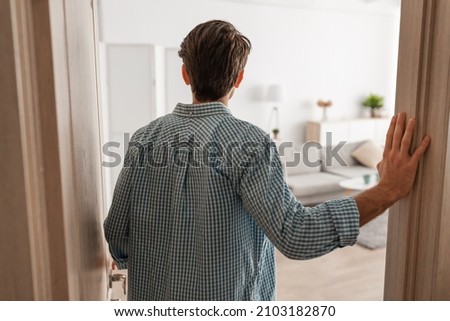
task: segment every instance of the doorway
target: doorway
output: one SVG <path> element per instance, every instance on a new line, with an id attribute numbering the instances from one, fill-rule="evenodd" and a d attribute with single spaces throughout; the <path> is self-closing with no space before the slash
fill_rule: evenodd
<path id="1" fill-rule="evenodd" d="M 9 276 L 0 288 L 0 298 L 6 300 L 74 300 L 105 299 L 107 290 L 105 249 L 102 241 L 101 220 L 105 210 L 102 205 L 101 151 L 96 82 L 95 46 L 97 42 L 95 28 L 97 1 L 37 1 L 17 0 L 0 2 L 1 39 L 6 48 L 0 52 L 0 62 L 3 72 L 0 77 L 0 89 L 6 111 L 1 119 L 0 138 L 5 158 L 1 169 L 0 192 L 4 222 L 0 226 L 0 249 L 2 256 L 10 258 L 14 265 L 0 265 L 0 274 Z M 450 3 L 445 0 L 404 2 L 402 10 L 402 30 L 397 104 L 398 108 L 418 117 L 420 131 L 430 134 L 434 143 L 420 168 L 418 184 L 411 196 L 394 207 L 396 214 L 390 223 L 391 240 L 385 298 L 410 300 L 421 299 L 449 299 L 448 244 L 449 203 L 445 198 L 449 190 L 449 162 L 448 147 L 449 119 L 448 96 L 450 44 L 448 40 Z M 165 14 L 150 20 L 153 25 L 143 30 L 135 26 L 149 11 L 123 7 L 123 3 L 110 1 L 114 14 L 103 19 L 115 22 L 120 44 L 127 40 L 137 43 L 145 42 L 149 30 L 157 30 L 167 15 L 173 15 L 183 33 L 192 27 L 185 19 L 185 10 L 173 10 L 175 0 L 169 0 L 159 5 Z M 255 90 L 262 78 L 261 73 L 253 77 L 254 86 L 241 96 L 241 102 L 248 102 L 247 109 L 233 111 L 245 118 L 259 112 L 255 105 Z M 155 39 L 147 39 L 147 43 L 159 44 L 166 49 L 175 47 L 180 35 L 175 31 L 169 36 L 156 33 Z M 244 4 L 240 9 L 248 9 L 265 23 L 279 9 Z M 219 8 L 202 1 L 206 9 L 214 8 L 211 14 L 224 17 L 231 12 L 243 12 L 227 5 L 224 0 Z M 120 16 L 136 17 L 129 25 L 138 32 L 132 34 L 120 33 Z M 300 112 L 312 111 L 312 105 L 299 99 L 293 110 Z M 307 84 L 292 81 L 292 89 L 302 93 L 311 91 Z M 111 39 L 111 29 L 103 23 L 102 40 Z M 191 18 L 206 21 L 205 10 L 198 10 Z M 323 55 L 325 46 L 316 46 L 309 54 Z M 242 28 L 258 39 L 257 33 L 243 21 Z M 274 50 L 266 50 L 266 54 L 285 59 L 284 53 L 274 54 Z M 270 30 L 263 33 L 263 37 L 277 39 Z M 306 21 L 318 26 L 318 21 L 304 17 Z M 276 79 L 279 67 L 269 73 Z M 255 61 L 266 61 L 262 57 L 255 54 Z M 301 52 L 294 52 L 296 59 L 301 60 Z M 326 77 L 322 77 L 320 83 L 327 85 Z M 301 136 L 300 131 L 292 130 L 292 134 Z M 435 169 L 444 168 L 444 176 Z M 255 123 L 266 123 L 257 117 Z M 123 15 L 123 9 L 133 11 Z M 249 65 L 250 70 L 258 69 Z"/>
<path id="2" fill-rule="evenodd" d="M 383 4 L 347 6 L 342 2 L 342 7 L 309 7 L 302 3 L 295 7 L 275 4 L 271 5 L 230 3 L 192 1 L 189 18 L 176 26 L 166 21 L 161 21 L 159 17 L 182 14 L 176 10 L 178 1 L 157 4 L 151 3 L 129 9 L 101 0 L 99 16 L 103 33 L 100 39 L 103 108 L 109 116 L 107 142 L 120 143 L 120 156 L 122 160 L 127 138 L 145 123 L 172 111 L 177 102 L 190 102 L 191 96 L 181 77 L 181 63 L 177 49 L 186 32 L 199 22 L 215 16 L 222 9 L 223 18 L 232 22 L 253 40 L 255 47 L 249 58 L 243 87 L 237 92 L 230 106 L 233 115 L 265 128 L 271 107 L 258 93 L 270 82 L 285 82 L 290 97 L 288 102 L 280 108 L 282 137 L 297 144 L 304 142 L 306 122 L 320 118 L 320 109 L 315 106 L 316 100 L 323 95 L 335 101 L 336 107 L 331 109 L 330 117 L 336 119 L 363 118 L 365 112 L 361 105 L 362 97 L 374 90 L 384 93 L 387 113 L 392 114 L 394 110 L 400 8 L 398 4 Z M 306 262 L 293 262 L 278 255 L 278 299 L 302 300 L 307 299 L 325 299 L 382 300 L 383 292 L 385 248 L 370 250 L 357 245 L 353 248 L 339 250 L 325 257 Z M 113 188 L 122 164 L 111 169 L 105 167 L 105 177 L 109 177 L 107 196 L 109 205 Z M 266 26 L 263 18 L 270 13 L 277 22 L 271 27 Z M 320 269 L 327 266 L 335 266 L 333 270 Z M 369 264 L 354 264 L 362 259 Z M 290 281 L 294 274 L 299 284 Z M 136 106 L 130 106 L 129 101 L 135 101 Z M 135 110 L 135 114 L 130 116 L 130 110 Z M 316 277 L 309 277 L 313 270 Z M 119 31 L 117 25 L 123 26 Z"/>

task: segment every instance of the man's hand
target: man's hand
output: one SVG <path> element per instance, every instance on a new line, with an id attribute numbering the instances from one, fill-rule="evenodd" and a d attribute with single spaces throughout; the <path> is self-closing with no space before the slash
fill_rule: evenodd
<path id="1" fill-rule="evenodd" d="M 431 140 L 428 136 L 424 137 L 421 143 L 411 155 L 409 151 L 410 149 L 415 128 L 415 119 L 409 119 L 406 125 L 406 113 L 401 113 L 393 117 L 386 138 L 386 142 L 382 160 L 378 165 L 378 170 L 380 174 L 380 181 L 378 185 L 370 189 L 359 194 L 354 197 L 358 207 L 360 215 L 360 225 L 362 226 L 383 212 L 397 201 L 407 195 L 412 189 L 419 163 L 428 147 Z"/>
<path id="2" fill-rule="evenodd" d="M 415 119 L 411 118 L 406 123 L 406 117 L 405 113 L 401 113 L 393 117 L 386 137 L 385 147 L 382 161 L 377 165 L 380 176 L 379 186 L 384 189 L 392 197 L 394 202 L 406 196 L 412 189 L 416 174 L 419 162 L 422 158 L 430 143 L 430 138 L 427 136 L 424 137 L 421 143 L 416 149 L 411 156 L 409 152 L 411 145 L 416 123 Z"/>

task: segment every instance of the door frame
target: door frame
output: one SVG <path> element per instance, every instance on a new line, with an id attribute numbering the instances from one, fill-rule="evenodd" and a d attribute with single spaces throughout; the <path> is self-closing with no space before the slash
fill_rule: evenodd
<path id="1" fill-rule="evenodd" d="M 390 210 L 386 261 L 384 300 L 450 300 L 450 229 L 450 198 L 450 133 L 449 129 L 450 99 L 450 22 L 450 0 L 417 0 L 402 2 L 396 101 L 396 112 L 405 111 L 409 117 L 416 117 L 417 129 L 414 139 L 414 146 L 418 145 L 425 133 L 432 138 L 430 147 L 420 165 L 413 191 L 408 197 L 395 204 Z"/>

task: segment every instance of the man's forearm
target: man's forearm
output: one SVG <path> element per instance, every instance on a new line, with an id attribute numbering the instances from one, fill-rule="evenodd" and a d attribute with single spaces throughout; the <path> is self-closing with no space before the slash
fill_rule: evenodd
<path id="1" fill-rule="evenodd" d="M 392 192 L 378 185 L 359 194 L 354 197 L 356 203 L 360 214 L 360 226 L 362 226 L 381 214 L 387 209 L 395 203 L 398 199 Z"/>

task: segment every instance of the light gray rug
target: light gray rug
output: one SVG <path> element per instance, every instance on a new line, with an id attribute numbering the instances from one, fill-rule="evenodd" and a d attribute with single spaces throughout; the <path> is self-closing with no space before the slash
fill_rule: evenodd
<path id="1" fill-rule="evenodd" d="M 361 226 L 359 237 L 358 235 L 357 244 L 358 244 L 369 249 L 374 249 L 383 248 L 386 246 L 388 218 L 388 211 L 387 211 L 376 218 L 362 227 Z"/>

